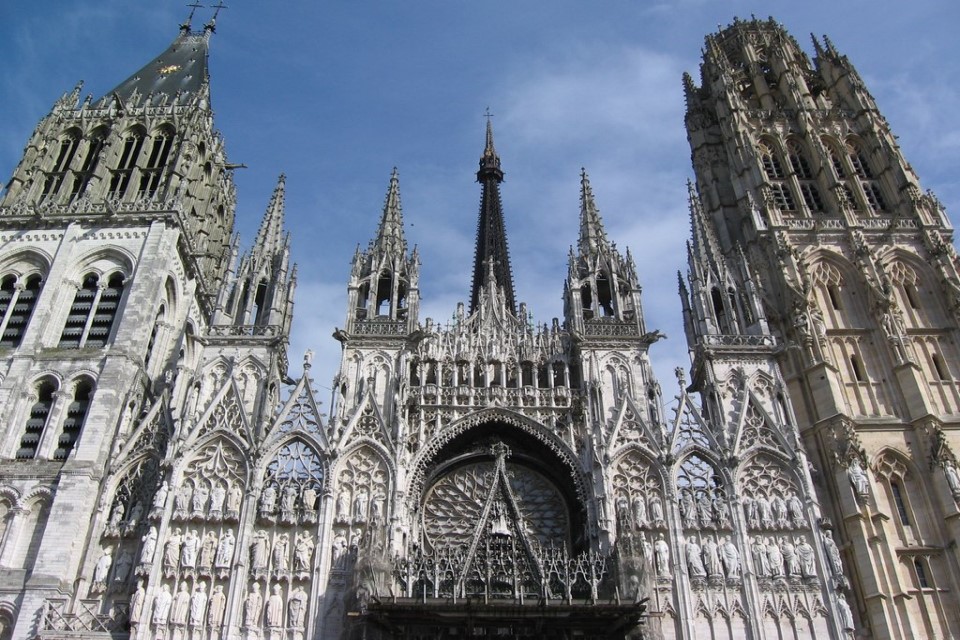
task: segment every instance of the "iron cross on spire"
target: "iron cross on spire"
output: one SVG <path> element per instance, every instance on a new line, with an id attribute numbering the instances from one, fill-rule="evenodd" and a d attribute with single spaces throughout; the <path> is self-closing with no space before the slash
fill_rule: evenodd
<path id="1" fill-rule="evenodd" d="M 490 123 L 491 118 L 494 117 L 494 113 L 493 115 L 490 111 L 489 105 L 485 110 L 484 117 L 486 117 L 488 123 Z"/>
<path id="2" fill-rule="evenodd" d="M 223 0 L 218 0 L 218 4 L 213 5 L 214 10 L 214 14 L 204 27 L 208 32 L 214 33 L 216 29 L 216 20 L 221 9 L 228 8 L 223 2 Z"/>
<path id="3" fill-rule="evenodd" d="M 196 9 L 200 8 L 204 8 L 204 6 L 198 2 L 194 2 L 194 3 L 186 5 L 191 8 L 191 10 L 187 20 L 187 24 L 191 23 L 195 13 Z"/>

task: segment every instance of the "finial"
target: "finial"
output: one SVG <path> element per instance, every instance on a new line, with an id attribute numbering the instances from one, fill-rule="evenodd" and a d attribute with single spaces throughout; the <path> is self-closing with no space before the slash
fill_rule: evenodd
<path id="1" fill-rule="evenodd" d="M 214 6 L 214 13 L 210 20 L 204 26 L 205 30 L 211 33 L 215 33 L 216 27 L 216 20 L 219 14 L 220 10 L 229 7 L 223 3 L 223 0 L 218 0 L 218 4 Z"/>
<path id="2" fill-rule="evenodd" d="M 494 148 L 494 144 L 492 126 L 491 120 L 493 116 L 488 106 L 483 116 L 487 119 L 486 126 L 486 136 L 484 154 L 484 158 L 488 158 L 496 156 L 496 152 Z"/>
<path id="3" fill-rule="evenodd" d="M 189 14 L 185 22 L 180 25 L 180 28 L 183 33 L 188 33 L 191 28 L 193 18 L 195 14 L 196 9 L 204 7 L 198 2 L 194 2 L 191 4 L 186 5 L 191 9 Z"/>

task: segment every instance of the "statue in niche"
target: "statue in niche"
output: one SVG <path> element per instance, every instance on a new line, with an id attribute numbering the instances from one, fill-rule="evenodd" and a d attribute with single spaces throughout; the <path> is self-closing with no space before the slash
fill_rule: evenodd
<path id="1" fill-rule="evenodd" d="M 138 580 L 136 588 L 131 596 L 129 607 L 129 612 L 128 617 L 131 624 L 131 637 L 135 636 L 136 628 L 142 620 L 146 593 L 145 590 L 143 580 Z"/>
<path id="2" fill-rule="evenodd" d="M 718 492 L 713 501 L 713 510 L 714 518 L 718 528 L 725 529 L 729 528 L 730 524 L 730 513 L 729 506 L 725 497 L 722 493 Z"/>
<path id="3" fill-rule="evenodd" d="M 683 489 L 680 493 L 680 510 L 684 528 L 697 528 L 697 519 L 696 508 L 692 494 L 689 489 Z"/>
<path id="4" fill-rule="evenodd" d="M 191 598 L 189 614 L 189 623 L 191 627 L 198 628 L 203 626 L 204 620 L 204 615 L 206 608 L 208 597 L 206 593 L 206 588 L 205 583 L 201 582 L 197 585 Z"/>
<path id="5" fill-rule="evenodd" d="M 844 631 L 849 632 L 855 631 L 855 626 L 852 611 L 848 603 L 844 594 L 840 593 L 837 596 L 838 611 L 842 627 Z"/>
<path id="6" fill-rule="evenodd" d="M 168 620 L 173 598 L 168 584 L 162 584 L 160 593 L 156 597 L 153 604 L 153 612 L 152 621 L 155 627 L 161 628 L 166 626 Z"/>
<path id="7" fill-rule="evenodd" d="M 133 533 L 139 525 L 143 514 L 143 507 L 141 502 L 137 501 L 131 510 L 129 516 L 123 526 L 123 531 L 125 535 Z"/>
<path id="8" fill-rule="evenodd" d="M 741 573 L 741 564 L 739 551 L 729 536 L 725 537 L 721 546 L 721 556 L 727 578 L 736 579 L 740 577 Z"/>
<path id="9" fill-rule="evenodd" d="M 192 485 L 189 480 L 185 480 L 176 492 L 174 504 L 175 505 L 174 514 L 174 518 L 187 518 L 193 493 Z"/>
<path id="10" fill-rule="evenodd" d="M 869 480 L 860 460 L 855 457 L 850 462 L 847 468 L 847 473 L 849 481 L 856 494 L 857 498 L 863 500 L 867 498 L 869 490 Z"/>
<path id="11" fill-rule="evenodd" d="M 805 578 L 816 577 L 815 560 L 815 553 L 813 547 L 809 544 L 805 538 L 796 538 L 796 550 L 801 576 Z"/>
<path id="12" fill-rule="evenodd" d="M 294 571 L 301 575 L 309 572 L 312 560 L 312 557 L 315 545 L 309 533 L 298 534 L 296 541 L 294 555 Z"/>
<path id="13" fill-rule="evenodd" d="M 219 570 L 229 570 L 234 551 L 235 543 L 235 539 L 232 530 L 227 529 L 221 537 L 217 549 L 214 565 Z"/>
<path id="14" fill-rule="evenodd" d="M 689 575 L 692 578 L 702 578 L 706 577 L 706 570 L 703 564 L 701 553 L 701 548 L 694 538 L 688 538 L 685 547 L 685 552 Z"/>
<path id="15" fill-rule="evenodd" d="M 347 541 L 345 537 L 342 533 L 338 533 L 334 541 L 332 554 L 333 566 L 334 569 L 343 569 L 344 567 L 347 548 Z"/>
<path id="16" fill-rule="evenodd" d="M 784 559 L 784 564 L 787 577 L 796 577 L 800 575 L 800 565 L 795 547 L 789 539 L 785 538 L 781 538 L 780 549 Z"/>
<path id="17" fill-rule="evenodd" d="M 361 523 L 366 521 L 368 501 L 368 495 L 365 490 L 361 490 L 357 495 L 354 501 L 354 520 Z"/>
<path id="18" fill-rule="evenodd" d="M 305 511 L 316 511 L 317 495 L 317 491 L 309 486 L 304 489 L 302 497 L 303 506 Z"/>
<path id="19" fill-rule="evenodd" d="M 151 564 L 157 543 L 158 533 L 155 526 L 151 526 L 147 532 L 141 537 L 142 545 L 139 560 L 140 564 Z"/>
<path id="20" fill-rule="evenodd" d="M 293 512 L 296 506 L 297 488 L 291 485 L 287 485 L 283 490 L 281 501 L 281 511 L 288 512 Z"/>
<path id="21" fill-rule="evenodd" d="M 170 623 L 175 626 L 181 626 L 186 625 L 190 611 L 190 594 L 188 590 L 188 586 L 186 581 L 181 581 L 178 591 L 173 601 L 172 611 L 170 617 Z"/>
<path id="22" fill-rule="evenodd" d="M 283 532 L 275 541 L 272 551 L 273 567 L 274 571 L 282 573 L 288 571 L 289 543 L 289 534 Z"/>
<path id="23" fill-rule="evenodd" d="M 308 597 L 302 586 L 298 586 L 290 595 L 288 603 L 288 626 L 296 630 L 302 630 L 304 626 L 306 607 Z"/>
<path id="24" fill-rule="evenodd" d="M 767 539 L 766 544 L 766 553 L 769 570 L 769 575 L 773 578 L 783 577 L 784 573 L 784 559 L 781 551 L 774 539 Z"/>
<path id="25" fill-rule="evenodd" d="M 216 482 L 210 494 L 209 517 L 212 520 L 217 521 L 223 518 L 223 510 L 226 497 L 226 490 L 221 482 Z"/>
<path id="26" fill-rule="evenodd" d="M 743 503 L 744 512 L 748 527 L 754 529 L 760 528 L 759 517 L 757 500 L 750 496 L 745 496 L 742 501 Z"/>
<path id="27" fill-rule="evenodd" d="M 697 517 L 701 527 L 711 527 L 713 523 L 713 508 L 710 494 L 706 491 L 701 491 L 697 497 Z"/>
<path id="28" fill-rule="evenodd" d="M 207 483 L 201 479 L 198 482 L 193 494 L 192 503 L 192 516 L 199 519 L 205 515 L 210 491 Z"/>
<path id="29" fill-rule="evenodd" d="M 615 512 L 618 526 L 626 530 L 630 528 L 631 519 L 628 498 L 625 496 L 621 495 L 616 498 Z"/>
<path id="30" fill-rule="evenodd" d="M 192 570 L 196 567 L 197 553 L 199 548 L 200 540 L 197 530 L 190 530 L 185 536 L 181 548 L 180 566 L 184 569 Z"/>
<path id="31" fill-rule="evenodd" d="M 349 522 L 348 504 L 348 500 L 344 492 L 340 492 L 337 497 L 335 502 L 336 510 L 336 522 Z"/>
<path id="32" fill-rule="evenodd" d="M 123 550 L 120 554 L 115 564 L 114 568 L 113 587 L 115 591 L 122 591 L 126 585 L 133 563 L 133 557 L 130 550 Z"/>
<path id="33" fill-rule="evenodd" d="M 654 548 L 652 543 L 648 539 L 645 534 L 641 539 L 641 546 L 643 557 L 653 565 L 654 561 Z"/>
<path id="34" fill-rule="evenodd" d="M 175 574 L 179 565 L 182 540 L 181 530 L 178 527 L 168 539 L 164 549 L 163 567 L 166 577 L 173 577 Z"/>
<path id="35" fill-rule="evenodd" d="M 766 546 L 763 540 L 760 536 L 755 536 L 751 549 L 753 554 L 755 568 L 759 577 L 768 577 L 771 575 L 769 559 L 767 555 Z"/>
<path id="36" fill-rule="evenodd" d="M 213 564 L 216 553 L 218 544 L 217 534 L 213 531 L 207 531 L 200 546 L 200 551 L 198 565 L 201 572 L 208 576 Z"/>
<path id="37" fill-rule="evenodd" d="M 253 542 L 251 546 L 251 568 L 254 570 L 266 570 L 269 562 L 269 543 L 267 533 L 261 529 L 256 534 Z"/>
<path id="38" fill-rule="evenodd" d="M 832 569 L 836 577 L 843 577 L 843 568 L 841 555 L 838 547 L 829 531 L 823 531 L 822 536 L 823 544 Z"/>
<path id="39" fill-rule="evenodd" d="M 772 510 L 776 527 L 782 529 L 788 528 L 789 524 L 788 519 L 787 505 L 785 500 L 779 495 L 775 495 L 771 500 L 771 510 Z"/>
<path id="40" fill-rule="evenodd" d="M 114 508 L 108 523 L 107 528 L 108 535 L 117 536 L 125 514 L 125 508 L 122 502 L 118 501 Z"/>
<path id="41" fill-rule="evenodd" d="M 787 506 L 790 519 L 794 528 L 799 529 L 804 527 L 805 523 L 805 518 L 804 507 L 802 502 L 797 494 L 791 493 L 787 501 Z"/>
<path id="42" fill-rule="evenodd" d="M 281 593 L 281 586 L 275 583 L 272 588 L 272 592 L 267 602 L 266 613 L 266 620 L 268 628 L 271 630 L 271 637 L 273 637 L 276 630 L 280 629 L 283 625 L 284 602 Z"/>
<path id="43" fill-rule="evenodd" d="M 706 571 L 709 577 L 719 577 L 723 575 L 723 570 L 720 558 L 719 546 L 711 537 L 703 545 L 703 558 Z"/>
<path id="44" fill-rule="evenodd" d="M 650 519 L 654 527 L 663 527 L 665 524 L 662 500 L 661 499 L 658 493 L 653 493 L 649 499 L 649 507 Z"/>
<path id="45" fill-rule="evenodd" d="M 638 529 L 647 527 L 647 517 L 646 502 L 641 495 L 637 494 L 632 500 L 633 506 L 633 516 L 635 525 Z"/>
<path id="46" fill-rule="evenodd" d="M 112 554 L 113 550 L 112 546 L 107 546 L 98 560 L 94 569 L 91 592 L 95 593 L 105 591 L 111 567 L 113 563 L 113 558 Z"/>
<path id="47" fill-rule="evenodd" d="M 227 494 L 226 509 L 226 518 L 229 519 L 234 520 L 238 519 L 242 501 L 243 493 L 239 483 L 235 483 L 230 486 Z"/>
<path id="48" fill-rule="evenodd" d="M 243 625 L 248 629 L 258 629 L 260 626 L 260 621 L 263 601 L 259 583 L 254 582 L 245 600 L 243 610 Z"/>
<path id="49" fill-rule="evenodd" d="M 761 495 L 756 498 L 756 504 L 759 515 L 759 521 L 762 528 L 768 530 L 773 528 L 774 520 L 771 504 L 765 496 Z"/>
<path id="50" fill-rule="evenodd" d="M 169 491 L 169 487 L 167 481 L 163 480 L 154 495 L 152 503 L 152 507 L 150 515 L 150 519 L 159 519 L 162 515 Z"/>
<path id="51" fill-rule="evenodd" d="M 261 496 L 260 513 L 261 517 L 269 518 L 275 512 L 277 493 L 273 485 L 268 485 L 263 491 Z"/>
<path id="52" fill-rule="evenodd" d="M 951 493 L 955 500 L 960 501 L 960 473 L 952 461 L 949 461 L 943 464 L 943 469 L 947 483 L 950 489 Z"/>
<path id="53" fill-rule="evenodd" d="M 209 599 L 209 608 L 207 618 L 208 624 L 215 632 L 223 623 L 226 605 L 226 598 L 221 585 L 216 585 Z"/>
<path id="54" fill-rule="evenodd" d="M 375 496 L 371 504 L 371 521 L 376 524 L 384 522 L 384 514 L 385 496 L 379 492 Z"/>

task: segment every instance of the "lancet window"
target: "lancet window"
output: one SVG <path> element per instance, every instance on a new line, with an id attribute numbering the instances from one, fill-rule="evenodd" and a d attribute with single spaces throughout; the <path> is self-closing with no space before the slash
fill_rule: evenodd
<path id="1" fill-rule="evenodd" d="M 79 132 L 72 130 L 65 133 L 59 143 L 55 161 L 50 171 L 46 173 L 40 200 L 57 194 L 69 172 L 70 167 L 80 142 Z"/>
<path id="2" fill-rule="evenodd" d="M 76 294 L 61 335 L 59 346 L 65 348 L 101 347 L 109 340 L 125 285 L 123 273 L 115 272 L 109 276 L 99 275 L 92 273 L 85 276 Z"/>
<path id="3" fill-rule="evenodd" d="M 0 279 L 0 347 L 16 347 L 20 345 L 25 331 L 33 312 L 41 287 L 42 280 L 40 274 L 33 274 L 26 276 L 19 276 L 11 274 Z"/>
<path id="4" fill-rule="evenodd" d="M 21 459 L 32 459 L 36 457 L 40 446 L 42 436 L 49 420 L 58 386 L 57 382 L 52 378 L 43 378 L 35 387 L 35 394 L 28 413 L 16 458 Z"/>
<path id="5" fill-rule="evenodd" d="M 145 132 L 140 128 L 133 128 L 124 136 L 117 164 L 111 173 L 111 178 L 109 186 L 109 197 L 117 199 L 123 198 L 128 188 L 145 140 Z"/>
<path id="6" fill-rule="evenodd" d="M 168 126 L 162 126 L 156 130 L 152 138 L 151 149 L 140 179 L 139 195 L 151 197 L 155 195 L 162 179 L 164 171 L 167 165 L 175 134 L 172 128 Z"/>
<path id="7" fill-rule="evenodd" d="M 107 131 L 105 128 L 97 128 L 87 139 L 86 146 L 86 150 L 81 164 L 79 170 L 74 172 L 73 183 L 71 189 L 71 199 L 81 196 L 86 190 L 92 177 L 98 166 L 101 154 L 104 148 Z"/>
<path id="8" fill-rule="evenodd" d="M 65 460 L 74 449 L 80 437 L 87 415 L 94 388 L 92 381 L 84 378 L 75 384 L 73 396 L 71 402 L 67 405 L 66 414 L 63 420 L 62 428 L 53 457 L 54 459 Z"/>
<path id="9" fill-rule="evenodd" d="M 795 211 L 796 207 L 794 199 L 786 180 L 786 175 L 781 162 L 771 143 L 767 141 L 762 141 L 759 146 L 760 157 L 765 176 L 770 188 L 774 206 L 783 211 Z"/>

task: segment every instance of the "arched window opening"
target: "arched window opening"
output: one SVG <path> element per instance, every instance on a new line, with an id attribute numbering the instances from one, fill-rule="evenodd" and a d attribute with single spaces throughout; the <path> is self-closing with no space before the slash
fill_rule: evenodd
<path id="1" fill-rule="evenodd" d="M 919 293 L 916 286 L 912 283 L 904 281 L 903 286 L 904 293 L 908 303 L 912 309 L 917 310 L 921 308 L 919 297 Z"/>
<path id="2" fill-rule="evenodd" d="M 613 296 L 610 281 L 605 273 L 599 273 L 596 278 L 597 288 L 597 301 L 603 316 L 610 317 L 614 315 Z"/>
<path id="3" fill-rule="evenodd" d="M 837 178 L 842 180 L 847 177 L 846 170 L 842 161 L 838 153 L 831 147 L 829 147 L 829 152 L 831 164 L 835 172 Z"/>
<path id="4" fill-rule="evenodd" d="M 266 320 L 265 315 L 269 311 L 266 307 L 267 285 L 267 281 L 263 280 L 258 284 L 254 298 L 254 306 L 252 316 L 254 325 L 260 325 Z"/>
<path id="5" fill-rule="evenodd" d="M 947 381 L 951 380 L 950 373 L 945 361 L 939 353 L 933 353 L 932 358 L 935 375 L 939 381 Z"/>
<path id="6" fill-rule="evenodd" d="M 771 181 L 785 179 L 785 174 L 782 165 L 772 149 L 765 143 L 761 143 L 760 150 L 761 161 L 766 177 Z"/>
<path id="7" fill-rule="evenodd" d="M 890 486 L 896 509 L 901 523 L 905 526 L 911 526 L 911 522 L 909 516 L 901 487 L 898 481 L 891 479 Z"/>
<path id="8" fill-rule="evenodd" d="M 359 287 L 357 294 L 355 313 L 357 319 L 362 320 L 367 318 L 367 308 L 369 293 L 369 285 L 365 283 Z"/>
<path id="9" fill-rule="evenodd" d="M 842 310 L 842 299 L 840 286 L 836 284 L 829 284 L 827 287 L 827 291 L 833 310 Z"/>
<path id="10" fill-rule="evenodd" d="M 61 433 L 57 442 L 57 448 L 54 453 L 53 458 L 57 460 L 65 460 L 73 450 L 80 436 L 86 417 L 93 389 L 92 383 L 86 379 L 76 385 L 73 399 L 68 406 Z"/>
<path id="11" fill-rule="evenodd" d="M 92 274 L 86 276 L 76 294 L 61 335 L 59 346 L 63 348 L 103 347 L 109 339 L 118 311 L 125 284 L 123 273 L 115 272 L 104 282 L 102 277 Z"/>
<path id="12" fill-rule="evenodd" d="M 553 387 L 559 387 L 566 386 L 565 377 L 565 368 L 563 362 L 555 362 L 553 365 Z"/>
<path id="13" fill-rule="evenodd" d="M 729 320 L 727 310 L 724 303 L 723 296 L 719 289 L 715 287 L 711 289 L 711 300 L 718 327 L 721 334 L 726 334 L 730 333 Z"/>
<path id="14" fill-rule="evenodd" d="M 538 366 L 538 380 L 540 388 L 549 388 L 550 384 L 550 373 L 549 364 L 543 363 Z"/>
<path id="15" fill-rule="evenodd" d="M 854 378 L 858 382 L 866 382 L 866 377 L 862 361 L 859 356 L 855 354 L 850 354 L 850 363 Z"/>
<path id="16" fill-rule="evenodd" d="M 788 143 L 788 151 L 791 167 L 799 180 L 809 180 L 813 179 L 813 174 L 803 149 L 799 142 L 792 140 Z"/>
<path id="17" fill-rule="evenodd" d="M 159 332 L 160 328 L 165 316 L 165 308 L 162 304 L 156 316 L 156 317 L 148 342 L 144 359 L 145 364 L 150 364 L 153 358 L 153 352 Z"/>
<path id="18" fill-rule="evenodd" d="M 919 588 L 923 589 L 930 588 L 929 581 L 927 577 L 927 573 L 925 569 L 923 560 L 920 558 L 914 559 L 914 565 L 917 576 L 917 583 Z"/>
<path id="19" fill-rule="evenodd" d="M 125 195 L 144 142 L 144 134 L 142 130 L 134 129 L 127 133 L 123 141 L 123 145 L 116 169 L 113 170 L 109 187 L 109 198 L 121 198 Z"/>
<path id="20" fill-rule="evenodd" d="M 812 212 L 820 213 L 825 211 L 824 204 L 817 185 L 813 182 L 801 182 L 800 189 L 806 207 Z"/>
<path id="21" fill-rule="evenodd" d="M 398 283 L 397 302 L 397 319 L 405 319 L 407 316 L 407 286 L 402 282 Z"/>
<path id="22" fill-rule="evenodd" d="M 474 378 L 473 382 L 475 387 L 482 387 L 486 385 L 486 367 L 484 363 L 477 363 L 474 367 Z"/>
<path id="23" fill-rule="evenodd" d="M 68 172 L 74 156 L 79 145 L 79 136 L 72 132 L 66 134 L 60 142 L 56 160 L 53 166 L 46 176 L 43 187 L 41 199 L 51 195 L 55 195 L 59 190 Z"/>
<path id="24" fill-rule="evenodd" d="M 728 307 L 731 313 L 729 325 L 731 325 L 732 332 L 736 332 L 737 328 L 736 327 L 735 321 L 737 317 L 737 313 L 741 310 L 737 294 L 733 287 L 729 287 L 727 290 L 727 297 Z"/>
<path id="25" fill-rule="evenodd" d="M 521 365 L 521 384 L 524 386 L 532 386 L 534 382 L 533 371 L 533 363 L 529 362 L 523 362 Z"/>
<path id="26" fill-rule="evenodd" d="M 584 319 L 592 319 L 594 314 L 593 311 L 593 306 L 592 291 L 589 284 L 584 284 L 581 288 L 581 301 Z"/>
<path id="27" fill-rule="evenodd" d="M 73 183 L 71 190 L 71 200 L 83 194 L 87 186 L 99 163 L 102 151 L 105 145 L 106 131 L 101 129 L 94 132 L 94 134 L 88 139 L 86 152 L 79 171 L 75 172 Z"/>
<path id="28" fill-rule="evenodd" d="M 425 380 L 425 384 L 437 384 L 438 379 L 437 374 L 437 361 L 424 361 L 424 367 L 426 379 Z"/>
<path id="29" fill-rule="evenodd" d="M 796 211 L 796 205 L 789 187 L 784 183 L 776 183 L 771 185 L 771 193 L 773 197 L 774 205 L 779 209 L 783 211 Z"/>
<path id="30" fill-rule="evenodd" d="M 409 368 L 409 378 L 411 386 L 418 386 L 422 383 L 420 381 L 419 370 L 419 363 L 416 361 L 411 361 Z"/>
<path id="31" fill-rule="evenodd" d="M 139 190 L 141 195 L 151 196 L 155 195 L 167 164 L 175 133 L 168 126 L 159 130 L 153 137 L 152 146 L 148 157 L 147 164 L 142 173 Z"/>
<path id="32" fill-rule="evenodd" d="M 377 317 L 383 317 L 389 315 L 393 281 L 392 275 L 385 270 L 379 277 L 377 285 L 377 295 L 375 303 Z"/>
<path id="33" fill-rule="evenodd" d="M 53 379 L 45 379 L 38 384 L 36 389 L 37 399 L 30 409 L 24 428 L 24 432 L 16 455 L 16 459 L 32 459 L 36 457 L 38 448 L 51 411 L 57 386 Z"/>
<path id="34" fill-rule="evenodd" d="M 887 208 L 885 200 L 880 189 L 879 185 L 874 182 L 863 182 L 862 184 L 869 208 L 876 212 L 885 211 Z"/>
<path id="35" fill-rule="evenodd" d="M 29 571 L 33 569 L 48 520 L 50 511 L 50 503 L 37 500 L 31 507 L 24 521 L 21 525 L 17 538 L 17 550 L 14 568 L 23 569 Z"/>
<path id="36" fill-rule="evenodd" d="M 865 179 L 873 179 L 874 177 L 867 159 L 861 149 L 855 145 L 852 144 L 848 146 L 848 156 L 855 175 L 860 178 Z"/>
<path id="37" fill-rule="evenodd" d="M 33 312 L 42 282 L 40 275 L 34 274 L 19 282 L 17 276 L 7 275 L 0 283 L 0 347 L 17 347 L 21 343 L 24 332 Z"/>

